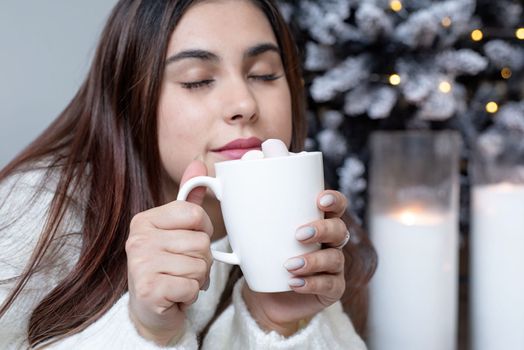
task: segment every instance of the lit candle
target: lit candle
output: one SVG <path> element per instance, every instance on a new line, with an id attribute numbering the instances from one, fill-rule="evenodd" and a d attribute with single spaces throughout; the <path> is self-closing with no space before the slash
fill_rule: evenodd
<path id="1" fill-rule="evenodd" d="M 371 350 L 450 350 L 456 347 L 458 269 L 458 241 L 457 218 L 452 211 L 446 212 L 432 211 L 420 206 L 410 206 L 385 214 L 373 213 L 370 219 L 370 230 L 371 238 L 378 254 L 378 267 L 370 285 L 369 344 Z"/>
<path id="2" fill-rule="evenodd" d="M 471 316 L 472 348 L 476 350 L 493 349 L 524 349 L 524 185 L 503 184 L 474 186 L 472 193 L 472 228 L 470 237 L 471 243 Z"/>

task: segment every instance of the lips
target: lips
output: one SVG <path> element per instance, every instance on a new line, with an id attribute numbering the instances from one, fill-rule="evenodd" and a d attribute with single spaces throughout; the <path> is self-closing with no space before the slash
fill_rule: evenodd
<path id="1" fill-rule="evenodd" d="M 219 154 L 223 157 L 230 160 L 235 159 L 240 159 L 243 155 L 249 151 L 254 150 L 260 150 L 262 141 L 255 137 L 249 137 L 251 138 L 237 139 L 226 144 L 216 149 L 214 149 L 211 151 Z"/>

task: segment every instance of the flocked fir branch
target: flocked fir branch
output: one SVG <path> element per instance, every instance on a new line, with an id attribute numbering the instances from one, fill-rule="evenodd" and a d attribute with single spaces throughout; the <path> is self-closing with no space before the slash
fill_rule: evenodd
<path id="1" fill-rule="evenodd" d="M 333 186 L 350 197 L 352 212 L 361 218 L 365 218 L 369 153 L 367 139 L 374 130 L 435 129 L 456 129 L 463 135 L 461 194 L 462 213 L 467 213 L 470 181 L 468 163 L 473 144 L 481 143 L 487 152 L 496 152 L 498 139 L 508 133 L 522 133 L 524 142 L 524 12 L 522 2 L 509 0 L 494 1 L 488 0 L 306 0 L 300 1 L 282 0 L 280 5 L 297 38 L 303 58 L 306 89 L 309 101 L 310 131 L 306 145 L 308 149 L 321 149 L 327 160 L 328 176 Z M 468 222 L 467 215 L 461 215 L 462 227 L 467 232 Z"/>

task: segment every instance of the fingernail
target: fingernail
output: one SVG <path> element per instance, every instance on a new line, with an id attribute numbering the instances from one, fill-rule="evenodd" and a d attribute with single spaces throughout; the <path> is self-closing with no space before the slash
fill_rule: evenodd
<path id="1" fill-rule="evenodd" d="M 304 266 L 305 264 L 305 260 L 302 258 L 291 258 L 284 263 L 284 267 L 288 270 L 295 270 L 300 268 Z"/>
<path id="2" fill-rule="evenodd" d="M 297 230 L 295 235 L 296 239 L 301 241 L 304 240 L 311 238 L 315 234 L 315 230 L 313 227 L 309 226 L 304 226 L 306 227 L 302 227 Z"/>
<path id="3" fill-rule="evenodd" d="M 289 286 L 294 287 L 301 287 L 305 285 L 305 280 L 300 278 L 293 278 L 288 281 Z"/>
<path id="4" fill-rule="evenodd" d="M 210 279 L 208 278 L 202 287 L 203 292 L 204 291 L 207 291 L 210 285 Z"/>
<path id="5" fill-rule="evenodd" d="M 319 202 L 321 206 L 326 207 L 327 207 L 331 205 L 335 202 L 335 197 L 331 194 L 327 194 L 321 197 Z"/>

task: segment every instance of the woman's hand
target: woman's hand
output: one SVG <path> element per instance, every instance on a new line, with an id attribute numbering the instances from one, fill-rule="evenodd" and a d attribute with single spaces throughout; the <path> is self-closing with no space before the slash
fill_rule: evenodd
<path id="1" fill-rule="evenodd" d="M 126 243 L 128 266 L 128 278 L 130 301 L 130 315 L 140 335 L 161 345 L 166 345 L 175 338 L 179 337 L 184 333 L 185 309 L 196 301 L 199 291 L 206 288 L 212 261 L 210 250 L 210 238 L 213 232 L 213 226 L 208 216 L 199 205 L 204 195 L 201 189 L 196 189 L 186 201 L 176 201 L 138 214 L 131 220 L 129 237 Z M 187 169 L 181 182 L 197 175 L 206 175 L 204 163 L 194 162 Z"/>
<path id="2" fill-rule="evenodd" d="M 244 300 L 251 314 L 260 326 L 267 331 L 274 330 L 285 336 L 289 336 L 298 330 L 300 321 L 310 319 L 317 313 L 339 300 L 345 291 L 344 265 L 344 255 L 340 249 L 332 248 L 326 248 L 288 260 L 286 267 L 294 276 L 290 284 L 294 292 L 274 293 L 260 293 L 251 291 L 245 283 L 242 293 Z M 324 191 L 319 197 L 317 204 L 321 210 L 325 212 L 325 219 L 316 221 L 300 228 L 297 232 L 296 236 L 299 241 L 306 244 L 315 243 L 321 243 L 326 247 L 336 247 L 345 240 L 347 233 L 346 225 L 340 218 L 346 210 L 347 200 L 341 193 L 334 191 Z"/>

